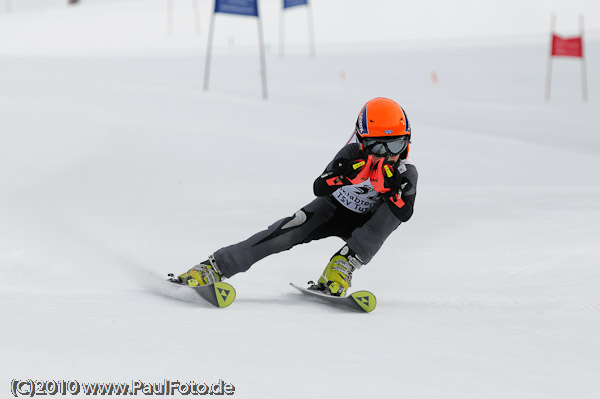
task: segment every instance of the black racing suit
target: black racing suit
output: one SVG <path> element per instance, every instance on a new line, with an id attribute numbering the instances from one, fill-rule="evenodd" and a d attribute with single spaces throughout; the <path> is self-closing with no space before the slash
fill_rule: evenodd
<path id="1" fill-rule="evenodd" d="M 247 271 L 253 264 L 267 256 L 292 248 L 296 245 L 332 236 L 341 237 L 353 252 L 357 254 L 363 263 L 368 263 L 377 252 L 387 238 L 401 223 L 409 220 L 413 213 L 418 175 L 415 165 L 406 159 L 399 161 L 395 166 L 406 182 L 400 196 L 404 205 L 399 207 L 389 200 L 387 195 L 376 192 L 369 181 L 356 185 L 332 186 L 328 185 L 325 178 L 342 159 L 356 159 L 364 156 L 357 143 L 347 145 L 341 149 L 322 175 L 315 180 L 313 188 L 317 198 L 291 216 L 279 220 L 264 230 L 239 243 L 220 249 L 214 253 L 216 263 L 224 277 L 230 277 L 238 273 Z"/>

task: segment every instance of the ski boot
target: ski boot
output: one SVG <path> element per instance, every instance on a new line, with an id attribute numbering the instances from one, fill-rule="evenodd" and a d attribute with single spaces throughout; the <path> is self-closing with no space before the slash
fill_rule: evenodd
<path id="1" fill-rule="evenodd" d="M 213 284 L 224 279 L 224 278 L 217 266 L 213 256 L 211 255 L 208 260 L 192 267 L 191 269 L 175 278 L 172 279 L 172 281 L 187 285 L 191 287 Z"/>
<path id="2" fill-rule="evenodd" d="M 364 264 L 358 255 L 353 252 L 348 246 L 345 246 L 333 256 L 323 272 L 322 276 L 318 279 L 317 283 L 308 288 L 318 290 L 330 295 L 344 297 L 351 285 L 352 273 Z"/>

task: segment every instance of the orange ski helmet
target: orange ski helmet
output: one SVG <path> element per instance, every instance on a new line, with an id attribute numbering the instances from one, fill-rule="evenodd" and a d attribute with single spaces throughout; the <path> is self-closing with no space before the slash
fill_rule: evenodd
<path id="1" fill-rule="evenodd" d="M 361 110 L 356 123 L 356 132 L 359 138 L 387 138 L 405 135 L 410 135 L 411 131 L 410 124 L 402 107 L 393 100 L 381 97 L 370 100 L 366 103 Z"/>
<path id="2" fill-rule="evenodd" d="M 403 141 L 406 143 L 404 149 L 406 149 L 411 138 L 411 127 L 405 112 L 402 107 L 393 100 L 381 97 L 377 97 L 367 102 L 363 107 L 358 116 L 355 129 L 355 133 L 363 148 L 372 147 L 373 143 L 378 142 L 389 143 L 399 141 Z M 389 149 L 386 144 L 385 149 Z"/>

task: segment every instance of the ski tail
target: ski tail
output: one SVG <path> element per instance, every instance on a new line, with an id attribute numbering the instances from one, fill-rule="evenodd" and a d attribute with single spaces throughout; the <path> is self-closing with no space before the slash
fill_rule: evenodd
<path id="1" fill-rule="evenodd" d="M 227 283 L 220 281 L 213 284 L 193 286 L 189 286 L 174 278 L 171 273 L 167 282 L 180 287 L 186 290 L 191 290 L 200 297 L 209 303 L 216 307 L 223 308 L 230 306 L 234 301 L 236 297 L 236 292 L 233 286 Z"/>
<path id="2" fill-rule="evenodd" d="M 324 293 L 324 292 L 310 287 L 306 288 L 300 287 L 290 282 L 290 285 L 305 295 L 334 306 L 368 313 L 373 311 L 376 306 L 376 297 L 370 291 L 356 291 L 348 296 L 342 297 Z"/>
<path id="3" fill-rule="evenodd" d="M 217 306 L 221 308 L 227 307 L 232 304 L 235 299 L 236 295 L 236 291 L 230 284 L 222 282 L 216 282 L 214 285 L 213 283 L 215 296 L 217 300 Z"/>
<path id="4" fill-rule="evenodd" d="M 376 306 L 376 298 L 371 292 L 367 291 L 358 291 L 351 294 L 350 296 L 356 303 L 361 309 L 368 313 L 373 311 Z"/>

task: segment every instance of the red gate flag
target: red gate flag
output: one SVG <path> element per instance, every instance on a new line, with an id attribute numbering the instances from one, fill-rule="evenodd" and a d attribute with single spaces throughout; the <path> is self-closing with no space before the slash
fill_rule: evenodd
<path id="1" fill-rule="evenodd" d="M 580 36 L 578 37 L 564 38 L 553 33 L 552 42 L 552 47 L 551 56 L 563 56 L 583 58 L 583 52 L 582 37 Z"/>

